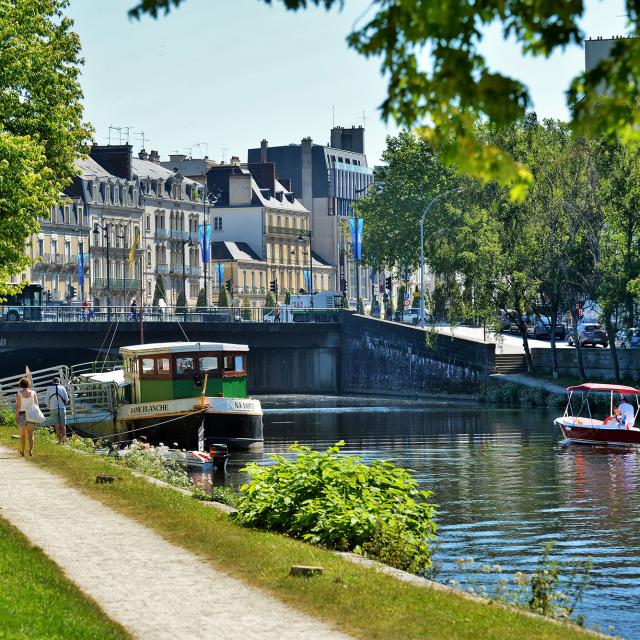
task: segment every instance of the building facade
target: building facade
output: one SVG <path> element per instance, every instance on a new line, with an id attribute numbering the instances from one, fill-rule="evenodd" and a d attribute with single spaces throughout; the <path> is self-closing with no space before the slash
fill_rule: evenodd
<path id="1" fill-rule="evenodd" d="M 295 197 L 311 212 L 311 228 L 313 235 L 313 248 L 316 253 L 324 257 L 335 270 L 334 281 L 330 288 L 346 292 L 354 303 L 358 293 L 366 302 L 371 296 L 370 269 L 361 266 L 358 270 L 353 259 L 348 220 L 354 216 L 353 205 L 362 196 L 373 181 L 373 170 L 369 168 L 364 150 L 364 127 L 343 128 L 335 126 L 331 131 L 331 144 L 324 146 L 312 142 L 311 138 L 304 138 L 300 144 L 272 147 L 263 139 L 260 148 L 248 149 L 248 163 L 263 162 L 274 162 L 280 182 L 290 185 Z"/>
<path id="2" fill-rule="evenodd" d="M 233 164 L 216 166 L 207 172 L 208 190 L 219 195 L 212 217 L 212 238 L 214 242 L 243 242 L 264 265 L 264 269 L 241 272 L 240 281 L 234 281 L 234 288 L 238 295 L 248 295 L 256 305 L 263 304 L 270 281 L 277 281 L 279 293 L 289 292 L 308 291 L 311 285 L 310 279 L 313 272 L 313 291 L 331 290 L 335 277 L 335 269 L 315 251 L 310 251 L 310 213 L 295 196 L 288 181 L 285 185 L 276 179 L 274 164 L 270 162 L 241 164 L 237 161 Z"/>

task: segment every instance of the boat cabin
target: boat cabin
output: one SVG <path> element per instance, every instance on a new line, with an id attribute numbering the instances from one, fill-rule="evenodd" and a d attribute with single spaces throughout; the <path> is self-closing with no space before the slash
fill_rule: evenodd
<path id="1" fill-rule="evenodd" d="M 124 378 L 131 388 L 131 402 L 136 403 L 205 396 L 243 398 L 247 398 L 247 360 L 248 346 L 224 343 L 204 342 L 170 342 L 129 346 L 120 348 L 124 366 Z"/>

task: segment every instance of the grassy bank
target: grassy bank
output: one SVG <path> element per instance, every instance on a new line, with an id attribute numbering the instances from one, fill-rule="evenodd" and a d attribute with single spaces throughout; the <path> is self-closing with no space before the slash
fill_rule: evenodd
<path id="1" fill-rule="evenodd" d="M 32 640 L 62 639 L 69 640 L 85 640 L 98 637 L 102 640 L 123 640 L 131 637 L 120 626 L 108 619 L 98 606 L 65 577 L 61 570 L 36 547 L 32 546 L 21 533 L 0 517 L 0 631 L 0 638 Z"/>
<path id="2" fill-rule="evenodd" d="M 269 592 L 282 601 L 335 625 L 356 637 L 369 639 L 414 638 L 446 639 L 507 638 L 573 639 L 588 637 L 586 632 L 577 627 L 554 624 L 543 619 L 528 617 L 496 605 L 485 605 L 450 593 L 418 588 L 372 570 L 354 565 L 330 552 L 278 535 L 241 527 L 235 524 L 224 514 L 201 502 L 168 489 L 152 485 L 132 475 L 127 469 L 117 468 L 105 461 L 42 442 L 37 442 L 35 458 L 27 461 L 66 478 L 71 485 L 122 513 L 154 529 L 167 540 L 198 555 L 215 567 Z M 321 565 L 325 570 L 324 575 L 310 579 L 292 578 L 287 575 L 292 564 Z M 117 480 L 111 484 L 96 484 L 96 475 L 104 473 L 116 476 Z M 0 443 L 15 445 L 9 438 L 10 430 L 3 427 L 0 431 Z"/>

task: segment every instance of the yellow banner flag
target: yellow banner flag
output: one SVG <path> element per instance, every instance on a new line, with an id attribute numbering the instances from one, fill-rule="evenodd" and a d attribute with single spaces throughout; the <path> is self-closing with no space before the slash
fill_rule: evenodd
<path id="1" fill-rule="evenodd" d="M 135 235 L 132 245 L 129 252 L 129 266 L 132 267 L 135 259 L 135 252 L 140 242 L 140 234 L 139 229 L 136 228 Z"/>

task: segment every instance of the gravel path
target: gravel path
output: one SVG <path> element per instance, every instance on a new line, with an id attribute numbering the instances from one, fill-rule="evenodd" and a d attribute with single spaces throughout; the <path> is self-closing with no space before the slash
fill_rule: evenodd
<path id="1" fill-rule="evenodd" d="M 97 501 L 66 485 L 64 481 L 19 457 L 15 451 L 0 447 L 0 513 L 46 553 L 85 592 L 96 600 L 110 617 L 120 623 L 136 638 L 153 640 L 172 639 L 208 639 L 347 640 L 347 636 L 308 616 L 292 609 L 264 593 L 218 571 L 192 554 L 165 541 L 153 531 L 113 511 Z"/>

